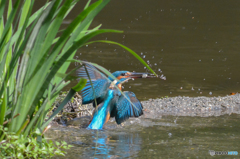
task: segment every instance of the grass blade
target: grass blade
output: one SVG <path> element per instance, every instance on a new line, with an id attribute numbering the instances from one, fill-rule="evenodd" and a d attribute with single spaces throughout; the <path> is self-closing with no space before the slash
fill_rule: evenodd
<path id="1" fill-rule="evenodd" d="M 71 99 L 75 94 L 77 92 L 84 88 L 85 84 L 86 86 L 87 80 L 85 79 L 80 79 L 80 80 L 77 85 L 72 88 L 62 102 L 54 112 L 44 124 L 42 125 L 41 130 L 43 131 L 44 129 L 50 122 L 63 108 Z"/>
<path id="2" fill-rule="evenodd" d="M 113 44 L 117 45 L 123 48 L 129 52 L 136 58 L 145 66 L 155 75 L 158 76 L 150 67 L 139 55 L 129 48 L 119 43 L 111 41 L 105 40 L 100 40 L 96 41 L 92 41 L 85 44 L 87 45 L 98 42 L 104 43 Z"/>

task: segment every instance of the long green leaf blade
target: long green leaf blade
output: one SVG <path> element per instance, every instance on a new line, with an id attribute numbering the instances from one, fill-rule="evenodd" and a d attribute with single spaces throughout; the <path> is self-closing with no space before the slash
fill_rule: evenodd
<path id="1" fill-rule="evenodd" d="M 104 43 L 113 44 L 117 45 L 123 48 L 129 52 L 136 58 L 145 66 L 155 75 L 157 76 L 157 75 L 151 68 L 139 55 L 129 48 L 119 43 L 111 41 L 105 40 L 99 40 L 95 41 L 92 41 L 85 44 L 87 45 L 98 42 Z"/>

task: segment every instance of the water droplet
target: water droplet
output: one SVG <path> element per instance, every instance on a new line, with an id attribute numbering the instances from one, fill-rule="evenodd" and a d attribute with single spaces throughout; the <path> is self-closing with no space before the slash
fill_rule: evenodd
<path id="1" fill-rule="evenodd" d="M 209 95 L 212 95 L 212 92 L 209 92 Z"/>
<path id="2" fill-rule="evenodd" d="M 172 133 L 168 133 L 168 136 L 171 137 L 172 135 Z"/>
<path id="3" fill-rule="evenodd" d="M 156 65 L 157 65 L 157 63 L 153 64 Z"/>
<path id="4" fill-rule="evenodd" d="M 146 69 L 146 67 L 143 68 Z"/>
<path id="5" fill-rule="evenodd" d="M 163 51 L 163 49 L 160 50 Z"/>
<path id="6" fill-rule="evenodd" d="M 150 63 L 148 59 L 147 61 L 148 65 Z"/>
<path id="7" fill-rule="evenodd" d="M 183 89 L 183 87 L 180 87 L 180 89 Z"/>
<path id="8" fill-rule="evenodd" d="M 158 78 L 165 80 L 166 80 L 166 76 L 163 75 L 163 74 Z"/>
<path id="9" fill-rule="evenodd" d="M 200 88 L 197 90 L 200 91 Z"/>
<path id="10" fill-rule="evenodd" d="M 214 60 L 213 58 L 212 61 Z"/>
<path id="11" fill-rule="evenodd" d="M 151 57 L 154 58 L 154 56 Z"/>
<path id="12" fill-rule="evenodd" d="M 141 55 L 143 55 L 143 52 L 141 52 Z"/>
<path id="13" fill-rule="evenodd" d="M 88 47 L 88 45 L 85 46 Z"/>
<path id="14" fill-rule="evenodd" d="M 162 69 L 158 69 L 159 73 L 161 70 Z"/>
<path id="15" fill-rule="evenodd" d="M 205 79 L 206 78 L 202 79 L 205 80 Z"/>
<path id="16" fill-rule="evenodd" d="M 145 56 L 144 54 L 143 58 L 147 57 Z"/>
<path id="17" fill-rule="evenodd" d="M 191 89 L 192 90 L 194 90 L 193 86 Z"/>
<path id="18" fill-rule="evenodd" d="M 201 62 L 201 59 L 198 61 Z"/>
<path id="19" fill-rule="evenodd" d="M 131 88 L 131 86 L 128 87 Z"/>

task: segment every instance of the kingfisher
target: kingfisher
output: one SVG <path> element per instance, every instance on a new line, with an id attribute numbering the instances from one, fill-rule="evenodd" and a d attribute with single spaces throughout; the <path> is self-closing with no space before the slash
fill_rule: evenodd
<path id="1" fill-rule="evenodd" d="M 93 112 L 93 117 L 88 127 L 90 129 L 102 129 L 103 125 L 109 121 L 110 117 L 115 117 L 117 124 L 120 124 L 126 120 L 130 117 L 138 117 L 143 114 L 143 107 L 141 103 L 133 92 L 124 91 L 122 95 L 120 91 L 122 87 L 122 84 L 126 82 L 131 79 L 138 78 L 150 78 L 155 76 L 153 74 L 145 73 L 140 73 L 125 71 L 117 71 L 111 74 L 117 79 L 115 79 L 110 76 L 107 77 L 95 67 L 89 64 L 85 64 L 85 67 L 82 67 L 76 72 L 79 77 L 88 79 L 87 83 L 81 92 L 82 98 L 82 104 L 86 104 L 93 103 L 93 107 L 97 109 Z M 117 90 L 116 86 L 119 88 Z"/>

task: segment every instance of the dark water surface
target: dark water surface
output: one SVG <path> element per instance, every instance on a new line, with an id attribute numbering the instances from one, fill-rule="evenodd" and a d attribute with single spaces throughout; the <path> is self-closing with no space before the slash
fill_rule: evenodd
<path id="1" fill-rule="evenodd" d="M 232 92 L 240 92 L 240 75 L 239 71 L 240 49 L 240 1 L 232 0 L 198 0 L 194 1 L 186 0 L 178 1 L 180 0 L 112 0 L 102 11 L 96 18 L 92 26 L 93 27 L 103 23 L 102 28 L 123 30 L 124 34 L 104 34 L 93 39 L 106 39 L 115 41 L 123 44 L 129 47 L 143 57 L 158 74 L 164 74 L 168 80 L 164 81 L 160 79 L 142 79 L 131 81 L 125 85 L 125 90 L 133 91 L 140 100 L 165 96 L 224 96 Z M 114 158 L 126 158 L 130 157 L 135 158 L 210 158 L 208 150 L 223 151 L 236 151 L 240 152 L 238 148 L 240 142 L 239 125 L 239 115 L 202 118 L 198 117 L 174 117 L 170 116 L 159 119 L 141 119 L 139 123 L 117 128 L 108 123 L 106 129 L 97 132 L 84 129 L 64 128 L 51 129 L 48 133 L 47 137 L 57 140 L 64 140 L 75 146 L 69 152 L 66 158 Z M 118 46 L 105 44 L 92 44 L 78 50 L 75 57 L 78 59 L 91 61 L 103 66 L 113 72 L 117 70 L 140 71 L 138 72 L 146 71 L 141 63 L 130 54 Z M 71 13 L 66 22 L 71 21 L 80 11 L 85 1 L 81 1 L 73 13 Z"/>
<path id="2" fill-rule="evenodd" d="M 68 150 L 68 154 L 64 157 L 54 157 L 57 158 L 67 158 L 71 159 L 86 158 L 140 158 L 144 159 L 149 158 L 160 158 L 164 159 L 169 158 L 211 158 L 208 150 L 221 151 L 239 151 L 240 133 L 239 135 L 240 124 L 239 126 L 240 115 L 236 115 L 226 115 L 219 117 L 209 117 L 205 118 L 197 117 L 182 117 L 164 116 L 160 119 L 132 119 L 123 127 L 116 127 L 116 124 L 111 122 L 107 123 L 104 130 L 98 131 L 82 129 L 67 128 L 55 128 L 51 129 L 47 132 L 47 136 L 51 139 L 60 141 L 63 140 L 74 146 L 71 150 Z M 225 158 L 228 157 L 237 158 L 240 156 L 217 156 Z"/>
<path id="3" fill-rule="evenodd" d="M 146 1 L 140 0 L 112 0 L 100 13 L 93 22 L 92 28 L 100 24 L 105 29 L 117 29 L 125 32 L 122 34 L 102 34 L 92 40 L 105 39 L 115 41 L 123 44 L 127 46 L 143 57 L 146 62 L 149 61 L 150 66 L 159 74 L 163 74 L 167 77 L 166 81 L 158 79 L 144 79 L 132 81 L 125 85 L 125 90 L 133 91 L 140 100 L 165 96 L 223 96 L 232 92 L 236 92 L 240 91 L 240 75 L 239 71 L 240 47 L 240 1 L 232 0 L 214 0 L 216 1 L 202 0 L 193 1 L 187 0 L 167 0 L 150 0 Z M 140 71 L 146 71 L 143 65 L 129 53 L 115 45 L 98 43 L 80 48 L 76 54 L 77 59 L 85 60 L 96 63 L 103 66 L 112 72 L 117 70 Z M 68 23 L 72 21 L 84 6 L 86 1 L 81 1 L 78 5 L 68 17 L 65 22 Z M 36 1 L 39 5 L 45 1 Z M 73 64 L 71 68 L 76 67 Z"/>
<path id="4" fill-rule="evenodd" d="M 158 79 L 144 79 L 132 81 L 125 86 L 125 90 L 129 90 L 135 92 L 138 98 L 143 99 L 155 98 L 165 96 L 219 96 L 223 96 L 232 92 L 238 92 L 240 89 L 240 75 L 239 71 L 240 47 L 240 1 L 227 1 L 223 0 L 213 1 L 193 1 L 185 0 L 181 1 L 173 0 L 166 1 L 154 0 L 143 1 L 137 0 L 123 0 L 119 1 L 113 0 L 102 10 L 93 23 L 93 27 L 103 23 L 102 28 L 106 28 L 123 30 L 124 34 L 103 34 L 94 39 L 106 39 L 116 41 L 129 47 L 143 57 L 145 61 L 149 61 L 151 67 L 159 74 L 163 74 L 167 77 L 166 81 Z M 105 44 L 93 44 L 82 48 L 76 53 L 76 58 L 98 63 L 113 72 L 117 70 L 141 71 L 146 71 L 141 63 L 130 54 L 118 46 Z M 80 11 L 74 9 L 74 13 L 70 15 L 69 20 Z M 158 71 L 161 69 L 162 73 Z"/>

